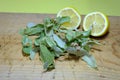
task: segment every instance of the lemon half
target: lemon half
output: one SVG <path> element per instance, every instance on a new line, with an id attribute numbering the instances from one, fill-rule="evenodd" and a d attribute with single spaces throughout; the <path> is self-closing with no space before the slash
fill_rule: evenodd
<path id="1" fill-rule="evenodd" d="M 101 36 L 107 33 L 109 28 L 109 22 L 107 16 L 100 12 L 93 12 L 88 14 L 87 14 L 84 19 L 83 22 L 83 29 L 86 31 L 90 29 L 91 28 L 92 28 L 91 35 L 97 37 Z"/>
<path id="2" fill-rule="evenodd" d="M 57 13 L 57 17 L 68 16 L 70 17 L 70 22 L 67 22 L 61 25 L 61 27 L 68 29 L 73 29 L 71 30 L 76 29 L 79 27 L 79 26 L 81 22 L 81 17 L 75 9 L 68 7 L 62 9 Z"/>

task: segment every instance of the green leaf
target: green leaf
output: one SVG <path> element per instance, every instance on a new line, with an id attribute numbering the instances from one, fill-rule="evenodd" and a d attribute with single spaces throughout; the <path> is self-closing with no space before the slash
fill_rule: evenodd
<path id="1" fill-rule="evenodd" d="M 40 39 L 38 38 L 36 38 L 34 42 L 35 46 L 39 46 L 40 44 Z"/>
<path id="2" fill-rule="evenodd" d="M 40 57 L 42 61 L 44 64 L 44 69 L 46 70 L 50 69 L 48 68 L 52 66 L 50 65 L 54 65 L 54 56 L 48 49 L 45 45 L 40 44 Z M 51 67 L 54 68 L 54 66 Z"/>
<path id="3" fill-rule="evenodd" d="M 74 37 L 75 39 L 75 32 L 70 30 L 68 32 L 67 30 L 66 38 L 69 42 L 73 40 Z"/>
<path id="4" fill-rule="evenodd" d="M 62 17 L 57 17 L 56 20 L 57 23 L 62 24 L 68 22 L 70 22 L 70 17 L 68 16 L 64 16 Z"/>
<path id="5" fill-rule="evenodd" d="M 33 60 L 35 56 L 35 51 L 31 50 L 30 53 L 30 59 Z"/>
<path id="6" fill-rule="evenodd" d="M 88 45 L 92 46 L 96 44 L 99 45 L 101 44 L 97 41 L 95 40 L 91 40 L 87 42 L 87 46 Z"/>
<path id="7" fill-rule="evenodd" d="M 91 34 L 91 29 L 87 31 L 83 31 L 82 33 L 84 38 L 85 37 L 89 37 Z"/>
<path id="8" fill-rule="evenodd" d="M 85 50 L 90 51 L 91 47 L 96 44 L 100 44 L 96 41 L 92 40 L 89 38 L 82 38 L 81 41 L 81 48 L 82 46 Z"/>
<path id="9" fill-rule="evenodd" d="M 89 45 L 85 45 L 83 48 L 89 52 L 91 50 L 91 46 Z"/>
<path id="10" fill-rule="evenodd" d="M 60 48 L 56 46 L 55 45 L 54 50 L 55 52 L 59 54 L 59 53 L 63 53 L 64 51 Z"/>
<path id="11" fill-rule="evenodd" d="M 25 46 L 32 46 L 32 40 L 27 37 L 29 36 L 25 35 L 24 35 L 22 39 L 22 45 Z"/>
<path id="12" fill-rule="evenodd" d="M 59 47 L 65 49 L 66 48 L 66 44 L 65 41 L 64 41 L 59 37 L 55 34 L 53 34 L 53 38 L 55 42 L 56 42 Z"/>
<path id="13" fill-rule="evenodd" d="M 56 45 L 56 44 L 52 38 L 48 37 L 45 38 L 47 39 L 45 39 L 48 46 L 53 49 Z"/>
<path id="14" fill-rule="evenodd" d="M 42 43 L 45 43 L 46 44 L 44 40 L 45 40 L 45 34 L 43 32 L 39 34 L 41 35 L 34 39 L 36 40 L 34 42 L 35 46 L 39 46 L 41 42 Z"/>
<path id="15" fill-rule="evenodd" d="M 46 26 L 48 28 L 53 26 L 55 24 L 53 23 L 51 18 L 46 17 L 44 20 L 44 26 Z"/>
<path id="16" fill-rule="evenodd" d="M 22 49 L 25 54 L 30 54 L 31 50 L 32 52 L 32 47 L 23 47 L 23 49 Z"/>
<path id="17" fill-rule="evenodd" d="M 80 48 L 80 53 L 83 55 L 89 55 L 89 52 L 83 48 Z"/>
<path id="18" fill-rule="evenodd" d="M 45 37 L 45 35 L 44 31 L 42 31 L 39 36 L 40 40 L 41 39 Z"/>
<path id="19" fill-rule="evenodd" d="M 67 38 L 68 42 L 70 42 L 80 37 L 81 36 L 81 32 L 80 31 L 76 31 L 68 30 L 66 36 L 66 40 Z"/>
<path id="20" fill-rule="evenodd" d="M 46 45 L 46 39 L 45 41 L 46 37 L 45 34 L 42 32 L 39 37 L 36 38 L 34 44 L 36 45 L 34 46 L 39 46 L 41 44 L 39 43 Z"/>
<path id="21" fill-rule="evenodd" d="M 93 68 L 97 68 L 97 66 L 95 58 L 91 55 L 84 55 L 82 58 L 89 66 Z"/>
<path id="22" fill-rule="evenodd" d="M 60 48 L 56 46 L 55 45 L 54 50 L 55 57 L 61 57 L 59 56 L 64 55 L 64 50 L 63 50 Z"/>
<path id="23" fill-rule="evenodd" d="M 36 35 L 42 32 L 44 28 L 44 25 L 43 24 L 39 24 L 35 26 L 30 28 L 26 28 L 24 31 L 24 34 L 29 35 L 35 35 L 36 33 Z"/>

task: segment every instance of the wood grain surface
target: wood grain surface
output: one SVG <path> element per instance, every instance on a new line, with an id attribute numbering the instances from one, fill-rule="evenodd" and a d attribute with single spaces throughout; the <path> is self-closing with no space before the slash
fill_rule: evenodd
<path id="1" fill-rule="evenodd" d="M 34 14 L 8 13 L 0 13 L 0 80 L 120 80 L 120 17 L 118 16 L 109 16 L 110 24 L 110 29 L 108 34 L 104 36 L 99 38 L 95 38 L 95 39 L 100 41 L 103 45 L 98 46 L 94 46 L 94 48 L 91 52 L 95 57 L 97 61 L 98 66 L 98 70 L 94 70 L 94 69 L 88 67 L 87 64 L 80 59 L 76 60 L 75 58 L 65 57 L 61 57 L 60 59 L 56 60 L 55 64 L 56 68 L 54 70 L 47 72 L 43 72 L 43 67 L 41 62 L 39 59 L 38 55 L 36 55 L 34 60 L 29 60 L 29 57 L 23 56 L 22 52 L 21 37 L 18 33 L 18 32 L 21 28 L 25 28 L 26 24 L 29 22 L 33 22 L 38 23 L 42 22 L 43 18 L 46 17 L 50 17 L 54 18 L 55 16 L 55 14 Z M 82 18 L 84 17 L 83 15 Z"/>

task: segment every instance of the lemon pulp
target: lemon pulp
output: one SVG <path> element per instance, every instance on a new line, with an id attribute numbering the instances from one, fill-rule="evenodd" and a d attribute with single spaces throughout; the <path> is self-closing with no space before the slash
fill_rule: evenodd
<path id="1" fill-rule="evenodd" d="M 109 27 L 108 24 L 108 20 L 107 15 L 106 17 L 103 13 L 99 12 L 91 12 L 93 13 L 88 13 L 90 14 L 86 15 L 83 21 L 83 29 L 86 31 L 90 29 L 91 26 L 92 28 L 91 36 L 92 34 L 92 36 L 96 36 L 96 37 L 104 35 L 106 33 L 107 33 Z"/>
<path id="2" fill-rule="evenodd" d="M 67 29 L 77 29 L 79 26 L 81 22 L 81 17 L 75 9 L 68 7 L 66 8 L 64 8 L 60 10 L 57 14 L 57 17 L 68 16 L 70 17 L 70 22 L 67 22 L 61 25 L 61 27 L 63 27 Z"/>

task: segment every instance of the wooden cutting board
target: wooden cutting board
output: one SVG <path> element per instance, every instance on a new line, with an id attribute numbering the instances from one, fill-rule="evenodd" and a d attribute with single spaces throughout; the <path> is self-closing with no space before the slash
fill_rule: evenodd
<path id="1" fill-rule="evenodd" d="M 42 22 L 42 21 L 44 17 L 49 17 L 54 18 L 55 16 L 55 14 L 30 14 L 6 13 L 0 13 L 0 80 L 120 80 L 120 16 L 109 16 L 110 24 L 110 29 L 108 34 L 104 36 L 99 38 L 94 38 L 100 41 L 103 45 L 99 46 L 95 46 L 91 53 L 94 55 L 97 61 L 98 66 L 98 70 L 94 70 L 94 69 L 88 67 L 86 63 L 81 60 L 82 59 L 77 60 L 73 58 L 65 57 L 60 58 L 62 59 L 56 60 L 55 64 L 56 68 L 54 70 L 47 72 L 43 72 L 43 67 L 41 62 L 39 59 L 38 54 L 33 61 L 29 60 L 29 57 L 25 56 L 23 56 L 22 52 L 21 37 L 18 33 L 18 32 L 21 28 L 25 28 L 26 24 L 29 22 L 33 22 L 38 23 Z M 84 17 L 83 15 L 82 18 Z"/>

